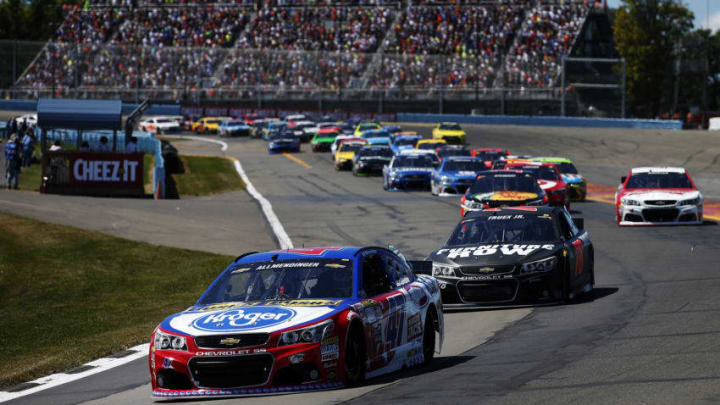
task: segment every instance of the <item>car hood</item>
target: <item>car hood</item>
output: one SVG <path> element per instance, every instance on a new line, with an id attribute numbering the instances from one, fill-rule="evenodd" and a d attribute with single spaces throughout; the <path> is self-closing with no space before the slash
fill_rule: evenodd
<path id="1" fill-rule="evenodd" d="M 169 316 L 161 323 L 160 327 L 169 332 L 177 332 L 191 336 L 221 334 L 225 333 L 262 332 L 270 333 L 296 326 L 319 321 L 347 308 L 359 300 L 348 299 L 344 300 L 318 300 L 295 300 L 283 302 L 254 302 L 250 303 L 238 302 L 215 304 L 204 306 L 194 306 L 185 311 Z"/>
<path id="2" fill-rule="evenodd" d="M 477 177 L 477 173 L 473 171 L 440 171 L 439 174 L 441 176 L 447 176 L 455 178 L 473 179 Z"/>
<path id="3" fill-rule="evenodd" d="M 452 266 L 502 265 L 514 264 L 522 262 L 529 262 L 551 256 L 561 250 L 563 246 L 561 243 L 535 243 L 521 244 L 500 243 L 496 244 L 484 244 L 449 247 L 444 247 L 433 252 L 426 258 L 437 264 Z"/>
<path id="4" fill-rule="evenodd" d="M 681 200 L 698 198 L 700 196 L 700 192 L 696 190 L 672 190 L 650 189 L 639 189 L 637 190 L 626 191 L 622 196 L 624 198 L 631 198 L 641 200 Z"/>
<path id="5" fill-rule="evenodd" d="M 340 160 L 338 159 L 352 160 L 355 154 L 355 152 L 337 152 L 336 155 L 336 159 Z"/>
<path id="6" fill-rule="evenodd" d="M 572 184 L 581 183 L 584 181 L 582 176 L 579 174 L 561 174 L 563 181 L 569 184 Z"/>
<path id="7" fill-rule="evenodd" d="M 497 192 L 484 193 L 480 193 L 469 196 L 469 198 L 475 201 L 481 202 L 490 201 L 519 201 L 532 200 L 540 198 L 539 194 L 527 192 L 509 191 L 495 191 Z"/>
<path id="8" fill-rule="evenodd" d="M 398 167 L 400 168 L 395 168 L 391 169 L 391 172 L 395 173 L 410 174 L 426 174 L 431 172 L 433 168 L 427 168 L 405 167 Z"/>
<path id="9" fill-rule="evenodd" d="M 330 143 L 334 142 L 335 138 L 336 137 L 329 137 L 315 136 L 317 137 L 312 140 L 312 143 Z"/>
<path id="10" fill-rule="evenodd" d="M 295 143 L 296 141 L 296 139 L 291 137 L 284 137 L 282 138 L 271 138 L 269 141 L 269 142 L 274 143 Z"/>

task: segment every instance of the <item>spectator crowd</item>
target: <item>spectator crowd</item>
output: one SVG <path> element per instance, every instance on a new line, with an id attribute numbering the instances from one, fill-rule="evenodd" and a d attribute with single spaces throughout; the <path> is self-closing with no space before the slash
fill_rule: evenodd
<path id="1" fill-rule="evenodd" d="M 451 1 L 440 5 L 422 0 L 412 1 L 401 7 L 387 3 L 348 1 L 275 0 L 271 1 L 194 1 L 189 5 L 183 0 L 105 0 L 88 3 L 99 7 L 86 9 L 68 5 L 66 18 L 54 37 L 18 81 L 16 87 L 25 89 L 76 88 L 92 90 L 113 89 L 197 89 L 262 87 L 295 90 L 361 88 L 488 88 L 496 86 L 531 88 L 556 87 L 562 55 L 569 53 L 590 7 L 584 2 L 573 1 L 521 0 Z"/>

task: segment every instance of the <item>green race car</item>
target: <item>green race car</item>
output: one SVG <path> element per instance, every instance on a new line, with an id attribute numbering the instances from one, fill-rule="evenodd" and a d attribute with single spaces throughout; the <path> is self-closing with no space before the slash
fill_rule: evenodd
<path id="1" fill-rule="evenodd" d="M 341 128 L 337 127 L 327 127 L 319 129 L 312 139 L 311 142 L 312 152 L 329 152 L 334 141 L 336 137 L 340 134 Z"/>
<path id="2" fill-rule="evenodd" d="M 563 157 L 534 157 L 527 160 L 539 162 L 553 163 L 557 166 L 561 174 L 563 180 L 570 188 L 570 195 L 571 201 L 585 201 L 587 193 L 587 180 L 579 173 L 571 160 Z"/>

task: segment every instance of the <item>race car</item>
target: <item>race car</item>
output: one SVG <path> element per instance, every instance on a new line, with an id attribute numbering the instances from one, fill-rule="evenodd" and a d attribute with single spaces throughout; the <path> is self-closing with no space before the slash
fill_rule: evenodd
<path id="1" fill-rule="evenodd" d="M 270 154 L 286 152 L 300 152 L 300 140 L 291 132 L 287 128 L 270 133 L 267 146 Z"/>
<path id="2" fill-rule="evenodd" d="M 485 167 L 489 169 L 492 168 L 494 162 L 498 160 L 503 156 L 507 156 L 510 152 L 508 150 L 500 148 L 476 148 L 471 150 L 471 156 L 482 159 L 484 161 Z"/>
<path id="3" fill-rule="evenodd" d="M 563 157 L 530 157 L 529 160 L 533 161 L 551 163 L 555 164 L 558 168 L 562 176 L 564 182 L 570 186 L 570 195 L 571 201 L 585 201 L 587 194 L 587 180 L 579 173 L 571 160 Z"/>
<path id="4" fill-rule="evenodd" d="M 382 128 L 383 127 L 379 124 L 375 122 L 361 122 L 356 125 L 354 132 L 354 135 L 359 136 L 361 136 L 365 131 L 374 130 L 378 130 Z"/>
<path id="5" fill-rule="evenodd" d="M 430 159 L 434 167 L 438 167 L 440 163 L 439 159 L 433 150 L 425 149 L 409 149 L 405 150 L 401 150 L 399 155 L 406 156 L 425 156 Z"/>
<path id="6" fill-rule="evenodd" d="M 310 141 L 315 134 L 316 129 L 315 124 L 311 121 L 295 121 L 293 126 L 291 128 L 296 136 L 300 138 L 301 142 L 305 143 Z"/>
<path id="7" fill-rule="evenodd" d="M 250 126 L 250 136 L 254 138 L 260 138 L 262 135 L 264 129 L 272 122 L 281 122 L 276 118 L 261 118 L 263 119 L 258 119 L 253 122 Z"/>
<path id="8" fill-rule="evenodd" d="M 191 125 L 191 131 L 195 132 L 199 134 L 212 133 L 217 133 L 220 124 L 225 121 L 231 119 L 226 117 L 203 117 L 198 120 Z"/>
<path id="9" fill-rule="evenodd" d="M 427 155 L 421 154 L 402 154 L 394 156 L 388 165 L 383 168 L 383 188 L 386 190 L 404 190 L 411 189 L 428 190 L 430 183 L 430 178 L 433 167 L 433 162 Z"/>
<path id="10" fill-rule="evenodd" d="M 470 151 L 466 149 L 461 145 L 442 145 L 436 149 L 436 154 L 441 162 L 447 157 L 457 156 L 458 157 L 471 157 Z"/>
<path id="11" fill-rule="evenodd" d="M 257 120 L 265 118 L 260 114 L 258 113 L 244 113 L 242 117 L 243 121 L 247 123 L 248 125 L 252 126 L 255 122 Z"/>
<path id="12" fill-rule="evenodd" d="M 368 145 L 363 147 L 355 153 L 353 160 L 352 171 L 354 176 L 373 174 L 381 174 L 384 166 L 388 164 L 393 156 L 392 150 L 386 145 Z"/>
<path id="13" fill-rule="evenodd" d="M 482 210 L 470 213 L 460 221 L 443 247 L 431 253 L 427 260 L 433 260 L 432 273 L 439 281 L 445 309 L 476 307 L 494 305 L 510 306 L 562 302 L 568 302 L 585 293 L 592 291 L 594 284 L 594 249 L 588 233 L 583 229 L 583 219 L 573 219 L 564 207 L 505 207 Z"/>
<path id="14" fill-rule="evenodd" d="M 334 159 L 339 146 L 343 141 L 352 139 L 362 141 L 365 143 L 368 143 L 365 139 L 351 135 L 345 134 L 341 132 L 341 133 L 337 135 L 331 145 L 330 150 L 333 159 Z"/>
<path id="15" fill-rule="evenodd" d="M 527 172 L 533 173 L 537 178 L 540 186 L 548 196 L 550 205 L 566 206 L 569 210 L 570 204 L 569 187 L 562 179 L 562 177 L 556 165 L 551 163 L 534 162 L 529 161 L 524 163 L 518 162 L 508 163 L 505 167 L 506 170 L 521 170 Z"/>
<path id="16" fill-rule="evenodd" d="M 303 114 L 293 114 L 285 116 L 284 120 L 288 123 L 288 128 L 292 128 L 294 127 L 296 122 L 303 121 L 310 121 L 309 117 Z"/>
<path id="17" fill-rule="evenodd" d="M 401 153 L 401 151 L 405 150 L 409 150 L 414 148 L 416 143 L 422 138 L 418 135 L 396 135 L 392 137 L 391 143 L 391 147 L 393 151 L 396 155 Z"/>
<path id="18" fill-rule="evenodd" d="M 375 130 L 364 131 L 361 136 L 361 137 L 365 139 L 372 145 L 390 145 L 390 133 L 389 133 L 383 129 Z"/>
<path id="19" fill-rule="evenodd" d="M 261 132 L 261 136 L 263 140 L 269 141 L 273 138 L 276 133 L 281 132 L 289 132 L 288 130 L 287 123 L 283 121 L 272 121 L 267 123 L 267 125 L 263 128 Z M 294 136 L 294 134 L 290 133 L 291 134 Z"/>
<path id="20" fill-rule="evenodd" d="M 684 168 L 676 167 L 641 167 L 631 169 L 628 175 L 621 178 L 621 183 L 615 195 L 616 213 L 616 221 L 619 226 L 642 225 L 680 225 L 701 224 L 703 220 L 703 196 L 697 189 L 689 174 Z"/>
<path id="21" fill-rule="evenodd" d="M 447 157 L 440 163 L 439 168 L 432 170 L 430 188 L 432 194 L 436 196 L 450 196 L 462 194 L 474 183 L 479 173 L 485 170 L 483 161 L 477 158 L 457 156 L 459 157 Z"/>
<path id="22" fill-rule="evenodd" d="M 352 168 L 353 159 L 356 152 L 368 143 L 365 140 L 360 138 L 352 138 L 346 140 L 341 143 L 338 150 L 334 156 L 334 165 L 336 170 L 347 170 Z"/>
<path id="23" fill-rule="evenodd" d="M 218 128 L 218 134 L 221 136 L 226 136 L 230 137 L 235 136 L 248 136 L 250 132 L 250 126 L 241 120 L 229 120 L 231 121 L 226 121 L 220 124 Z"/>
<path id="24" fill-rule="evenodd" d="M 385 126 L 381 128 L 385 130 L 385 131 L 389 133 L 391 138 L 401 133 L 402 132 L 402 128 L 396 125 L 391 125 L 389 126 Z"/>
<path id="25" fill-rule="evenodd" d="M 340 133 L 340 129 L 335 126 L 330 126 L 319 129 L 312 139 L 311 142 L 313 152 L 328 152 L 331 150 L 331 146 L 335 139 Z"/>
<path id="26" fill-rule="evenodd" d="M 546 194 L 539 185 L 536 178 L 533 174 L 516 170 L 492 170 L 479 173 L 471 187 L 467 190 L 461 199 L 461 217 L 472 211 L 476 211 L 484 209 L 506 206 L 539 205 L 546 205 L 549 201 Z"/>
<path id="27" fill-rule="evenodd" d="M 449 144 L 466 144 L 466 134 L 464 130 L 456 123 L 450 122 L 443 122 L 438 124 L 433 128 L 432 133 L 432 138 L 445 140 Z"/>
<path id="28" fill-rule="evenodd" d="M 159 134 L 179 132 L 180 130 L 180 124 L 176 121 L 166 117 L 153 117 L 140 121 L 139 126 L 140 130 L 147 132 L 155 133 Z"/>
<path id="29" fill-rule="evenodd" d="M 415 149 L 424 150 L 429 150 L 435 152 L 438 148 L 447 144 L 446 140 L 440 139 L 419 139 L 415 146 Z"/>
<path id="30" fill-rule="evenodd" d="M 242 255 L 223 271 L 194 305 L 163 320 L 151 334 L 148 361 L 153 396 L 159 398 L 183 398 L 260 395 L 321 390 L 357 385 L 364 380 L 412 366 L 429 363 L 441 349 L 444 336 L 444 324 L 441 299 L 437 281 L 429 275 L 416 275 L 402 255 L 381 247 L 330 247 L 282 250 Z"/>

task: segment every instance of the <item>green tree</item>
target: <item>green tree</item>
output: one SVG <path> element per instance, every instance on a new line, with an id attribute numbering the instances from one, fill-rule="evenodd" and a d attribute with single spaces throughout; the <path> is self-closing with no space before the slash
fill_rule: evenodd
<path id="1" fill-rule="evenodd" d="M 675 50 L 679 41 L 689 33 L 693 26 L 694 15 L 684 4 L 675 0 L 622 0 L 622 4 L 616 12 L 613 26 L 616 46 L 619 53 L 627 62 L 627 83 L 630 105 L 636 116 L 654 117 L 658 115 L 669 94 L 666 90 L 672 87 L 672 63 L 676 59 Z"/>

